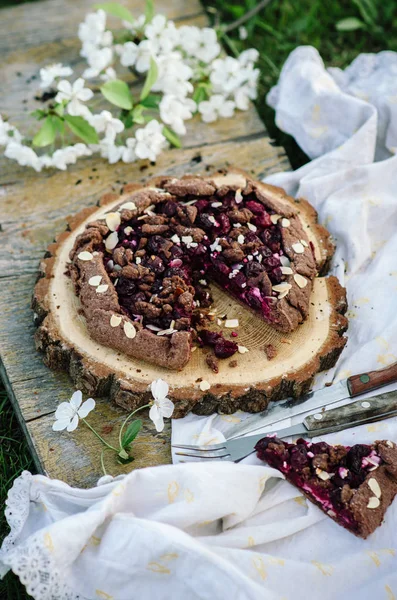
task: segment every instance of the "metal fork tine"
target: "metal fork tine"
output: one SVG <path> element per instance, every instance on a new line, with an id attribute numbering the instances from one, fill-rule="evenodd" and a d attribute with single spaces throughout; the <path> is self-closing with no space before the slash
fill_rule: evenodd
<path id="1" fill-rule="evenodd" d="M 211 451 L 225 450 L 226 448 L 225 443 L 222 443 L 218 444 L 202 446 L 194 445 L 190 445 L 172 444 L 172 448 L 175 448 L 189 450 L 204 452 Z"/>
<path id="2" fill-rule="evenodd" d="M 179 456 L 184 456 L 194 458 L 207 459 L 211 460 L 220 459 L 227 457 L 230 457 L 230 454 L 217 455 L 199 454 L 190 454 L 179 452 L 174 453 Z"/>

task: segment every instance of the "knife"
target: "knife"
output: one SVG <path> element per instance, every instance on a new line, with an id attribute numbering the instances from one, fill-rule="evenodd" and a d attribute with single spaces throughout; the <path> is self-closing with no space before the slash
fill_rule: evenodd
<path id="1" fill-rule="evenodd" d="M 282 401 L 272 402 L 266 410 L 248 417 L 242 422 L 231 427 L 227 432 L 227 439 L 237 437 L 256 430 L 268 425 L 272 425 L 280 421 L 297 415 L 324 407 L 347 398 L 352 398 L 397 381 L 397 362 L 385 368 L 351 376 L 333 385 L 305 395 L 299 398 L 288 398 Z"/>
<path id="2" fill-rule="evenodd" d="M 230 439 L 213 445 L 197 446 L 173 444 L 173 449 L 183 451 L 176 451 L 175 455 L 211 460 L 220 459 L 238 462 L 253 452 L 257 442 L 265 437 L 275 435 L 280 439 L 296 436 L 311 438 L 316 437 L 372 422 L 392 417 L 397 415 L 397 390 L 363 400 L 357 400 L 341 407 L 327 410 L 307 416 L 298 424 L 279 430 L 275 429 L 271 432 Z"/>

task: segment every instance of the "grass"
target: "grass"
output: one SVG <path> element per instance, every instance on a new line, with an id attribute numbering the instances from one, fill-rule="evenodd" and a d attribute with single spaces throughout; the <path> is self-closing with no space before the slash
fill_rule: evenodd
<path id="1" fill-rule="evenodd" d="M 268 90 L 277 82 L 282 65 L 291 51 L 299 45 L 313 45 L 318 49 L 327 65 L 345 67 L 361 52 L 377 52 L 383 50 L 397 50 L 397 14 L 395 10 L 395 0 L 301 0 L 271 0 L 268 6 L 245 24 L 249 35 L 243 43 L 239 38 L 237 30 L 231 31 L 226 41 L 230 51 L 234 48 L 240 51 L 248 47 L 256 47 L 260 53 L 259 64 L 261 75 L 257 107 L 270 135 L 280 145 L 284 146 L 293 167 L 297 168 L 306 162 L 307 158 L 290 137 L 278 130 L 274 123 L 274 112 L 266 105 L 265 97 Z M 24 469 L 34 469 L 31 458 L 4 390 L 0 390 L 0 508 L 4 505 L 7 492 L 13 480 Z M 204 0 L 204 4 L 212 21 L 227 24 L 237 19 L 257 4 L 257 0 Z M 0 599 L 16 600 L 29 598 L 15 576 L 9 573 L 0 586 Z M 350 31 L 338 31 L 337 24 L 353 16 L 360 28 Z M 0 542 L 7 532 L 6 522 L 0 509 Z M 12 0 L 0 0 L 0 7 L 20 3 Z"/>

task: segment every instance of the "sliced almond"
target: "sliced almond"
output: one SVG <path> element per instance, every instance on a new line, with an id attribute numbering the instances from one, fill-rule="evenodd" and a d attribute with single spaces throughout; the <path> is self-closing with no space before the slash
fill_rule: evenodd
<path id="1" fill-rule="evenodd" d="M 334 511 L 330 509 L 330 510 L 327 511 L 327 514 L 331 517 L 335 517 L 337 516 L 335 512 Z"/>
<path id="2" fill-rule="evenodd" d="M 222 206 L 222 202 L 215 202 L 211 203 L 211 205 L 212 207 L 217 208 Z"/>
<path id="3" fill-rule="evenodd" d="M 294 279 L 299 288 L 303 289 L 304 288 L 307 286 L 308 281 L 306 278 L 299 274 L 295 274 L 294 277 Z"/>
<path id="4" fill-rule="evenodd" d="M 90 286 L 96 287 L 100 285 L 102 278 L 102 276 L 98 275 L 91 277 L 88 282 Z"/>
<path id="5" fill-rule="evenodd" d="M 114 328 L 119 326 L 122 320 L 121 316 L 115 314 L 111 317 L 110 321 L 110 325 Z"/>
<path id="6" fill-rule="evenodd" d="M 222 320 L 218 318 L 217 320 L 217 324 L 218 326 L 222 326 L 223 323 Z"/>
<path id="7" fill-rule="evenodd" d="M 372 509 L 374 509 L 380 506 L 380 500 L 376 497 L 371 497 L 367 505 L 367 508 Z"/>
<path id="8" fill-rule="evenodd" d="M 245 241 L 245 239 L 243 235 L 241 234 L 237 237 L 237 241 L 239 244 L 243 244 Z"/>
<path id="9" fill-rule="evenodd" d="M 254 232 L 258 231 L 257 230 L 257 228 L 254 224 L 250 223 L 247 223 L 247 225 L 248 229 L 249 229 Z"/>
<path id="10" fill-rule="evenodd" d="M 128 210 L 136 210 L 137 208 L 135 203 L 131 201 L 130 201 L 121 205 L 119 210 L 125 209 Z"/>
<path id="11" fill-rule="evenodd" d="M 367 482 L 369 487 L 374 494 L 376 498 L 380 498 L 381 496 L 381 489 L 377 480 L 376 479 L 371 477 Z"/>
<path id="12" fill-rule="evenodd" d="M 238 204 L 242 202 L 243 198 L 240 187 L 239 189 L 236 190 L 235 196 L 235 200 Z"/>
<path id="13" fill-rule="evenodd" d="M 280 261 L 283 266 L 285 266 L 289 267 L 291 263 L 289 259 L 286 255 L 282 255 L 281 257 L 280 255 Z"/>
<path id="14" fill-rule="evenodd" d="M 125 235 L 129 236 L 130 234 L 131 232 L 132 234 L 133 228 L 129 226 L 128 226 L 126 227 L 125 227 L 124 231 Z"/>
<path id="15" fill-rule="evenodd" d="M 299 254 L 304 253 L 304 246 L 299 242 L 292 244 L 292 248 L 294 251 L 294 252 Z"/>
<path id="16" fill-rule="evenodd" d="M 282 274 L 287 275 L 291 275 L 293 274 L 293 270 L 290 267 L 286 266 L 281 266 L 280 271 L 281 269 Z"/>
<path id="17" fill-rule="evenodd" d="M 136 330 L 133 324 L 128 321 L 124 322 L 124 332 L 127 338 L 132 339 L 134 339 L 136 335 Z"/>
<path id="18" fill-rule="evenodd" d="M 227 319 L 224 324 L 225 328 L 235 328 L 239 327 L 239 323 L 238 319 Z"/>
<path id="19" fill-rule="evenodd" d="M 78 254 L 78 258 L 83 261 L 89 261 L 93 259 L 93 254 L 87 251 L 83 251 Z"/>
<path id="20" fill-rule="evenodd" d="M 105 215 L 105 220 L 108 227 L 113 232 L 117 230 L 121 223 L 121 218 L 120 213 L 116 212 L 112 212 Z"/>
<path id="21" fill-rule="evenodd" d="M 308 247 L 310 245 L 305 241 L 307 240 L 301 239 L 300 241 L 304 247 Z"/>
<path id="22" fill-rule="evenodd" d="M 96 287 L 96 293 L 100 294 L 104 293 L 108 290 L 109 286 L 107 284 L 103 284 Z"/>
<path id="23" fill-rule="evenodd" d="M 288 290 L 287 290 L 283 292 L 278 295 L 278 300 L 280 300 L 287 296 L 289 292 Z"/>
<path id="24" fill-rule="evenodd" d="M 290 220 L 286 218 L 283 218 L 281 221 L 281 226 L 284 228 L 286 228 L 290 226 Z"/>
<path id="25" fill-rule="evenodd" d="M 316 468 L 316 474 L 321 480 L 326 481 L 330 479 L 333 475 L 334 474 L 331 474 L 318 468 Z"/>
<path id="26" fill-rule="evenodd" d="M 113 250 L 117 245 L 119 241 L 118 234 L 115 230 L 106 238 L 105 242 L 105 246 L 108 251 Z"/>
<path id="27" fill-rule="evenodd" d="M 271 216 L 270 214 L 270 219 L 273 224 L 277 224 L 278 221 L 281 217 L 281 215 L 277 214 L 272 214 Z"/>
<path id="28" fill-rule="evenodd" d="M 191 349 L 191 353 L 195 352 L 196 351 L 198 347 L 197 346 L 193 346 Z"/>
<path id="29" fill-rule="evenodd" d="M 387 440 L 386 443 L 387 446 L 391 448 L 395 447 L 394 446 L 393 443 L 389 440 Z"/>
<path id="30" fill-rule="evenodd" d="M 282 282 L 282 283 L 272 286 L 272 289 L 276 292 L 282 293 L 287 292 L 291 289 L 292 285 L 286 282 Z"/>
<path id="31" fill-rule="evenodd" d="M 238 345 L 238 351 L 240 354 L 244 354 L 248 352 L 249 352 L 248 348 L 244 347 L 246 346 Z"/>
<path id="32" fill-rule="evenodd" d="M 200 382 L 199 386 L 201 390 L 201 391 L 205 391 L 209 390 L 211 386 L 210 385 L 208 381 L 204 380 Z"/>
<path id="33" fill-rule="evenodd" d="M 140 257 L 136 257 L 135 262 L 137 265 L 141 264 L 141 259 Z"/>

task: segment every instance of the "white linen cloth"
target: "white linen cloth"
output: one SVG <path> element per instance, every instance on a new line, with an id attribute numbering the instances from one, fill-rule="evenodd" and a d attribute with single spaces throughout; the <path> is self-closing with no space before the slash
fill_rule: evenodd
<path id="1" fill-rule="evenodd" d="M 389 508 L 384 524 L 364 542 L 335 524 L 274 471 L 251 455 L 244 463 L 183 464 L 143 469 L 89 490 L 74 489 L 61 482 L 25 473 L 16 480 L 9 494 L 7 516 L 12 529 L 0 552 L 0 575 L 12 567 L 35 600 L 126 600 L 139 599 L 206 600 L 365 600 L 397 598 L 397 501 Z M 391 157 L 397 144 L 397 54 L 361 55 L 346 71 L 326 70 L 316 50 L 300 47 L 289 56 L 277 86 L 269 93 L 268 102 L 275 107 L 278 125 L 293 135 L 314 161 L 295 172 L 275 175 L 267 180 L 286 188 L 289 193 L 305 197 L 318 209 L 321 220 L 338 240 L 333 270 L 347 289 L 350 308 L 349 341 L 334 371 L 319 377 L 317 385 L 361 371 L 378 368 L 397 360 L 397 157 Z M 242 412 L 231 416 L 198 417 L 193 415 L 173 422 L 173 440 L 193 443 L 222 439 L 228 428 L 246 417 Z M 375 438 L 397 440 L 397 418 L 323 437 L 328 441 L 338 443 L 372 442 Z"/>

